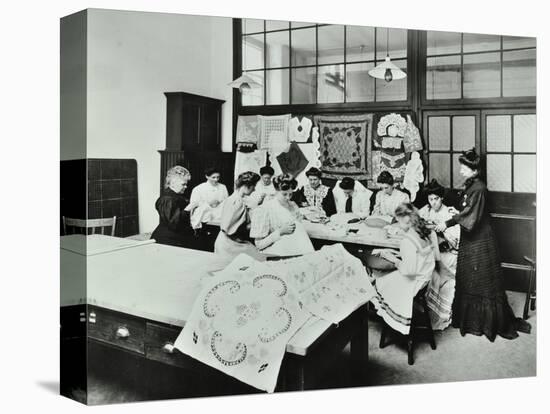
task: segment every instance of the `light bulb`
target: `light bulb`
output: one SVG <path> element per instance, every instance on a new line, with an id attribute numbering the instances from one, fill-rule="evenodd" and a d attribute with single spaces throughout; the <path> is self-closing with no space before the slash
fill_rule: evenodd
<path id="1" fill-rule="evenodd" d="M 393 80 L 393 76 L 391 70 L 392 69 L 387 68 L 385 72 L 384 77 L 385 81 L 389 83 L 390 82 Z"/>

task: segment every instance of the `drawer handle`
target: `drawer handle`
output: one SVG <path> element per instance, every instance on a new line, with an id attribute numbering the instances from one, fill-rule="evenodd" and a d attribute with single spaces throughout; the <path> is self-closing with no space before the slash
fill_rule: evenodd
<path id="1" fill-rule="evenodd" d="M 116 331 L 116 337 L 120 339 L 125 339 L 129 337 L 130 336 L 130 332 L 127 327 L 121 326 Z"/>
<path id="2" fill-rule="evenodd" d="M 174 352 L 175 347 L 174 346 L 171 342 L 166 342 L 162 348 L 163 352 L 170 354 L 173 354 Z"/>

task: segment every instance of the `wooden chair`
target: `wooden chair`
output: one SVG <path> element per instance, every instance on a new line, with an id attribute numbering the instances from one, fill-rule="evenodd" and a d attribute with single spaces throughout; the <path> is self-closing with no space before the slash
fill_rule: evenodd
<path id="1" fill-rule="evenodd" d="M 68 235 L 67 228 L 70 227 L 84 229 L 84 234 L 88 235 L 88 229 L 92 229 L 90 234 L 96 234 L 96 229 L 101 228 L 101 235 L 105 234 L 105 227 L 111 227 L 111 236 L 115 236 L 116 216 L 109 218 L 91 219 L 87 220 L 70 218 L 64 216 L 62 217 L 63 223 L 63 229 L 64 235 Z"/>
<path id="2" fill-rule="evenodd" d="M 536 308 L 536 260 L 531 258 L 527 256 L 524 256 L 524 260 L 528 262 L 530 268 L 529 272 L 528 285 L 525 301 L 523 313 L 523 320 L 528 318 L 529 309 L 533 312 Z"/>
<path id="3" fill-rule="evenodd" d="M 413 300 L 413 309 L 411 321 L 410 331 L 408 335 L 406 335 L 408 356 L 408 365 L 414 365 L 414 346 L 417 339 L 417 331 L 423 329 L 427 330 L 428 338 L 432 349 L 435 350 L 436 346 L 435 340 L 432 328 L 426 300 L 427 285 L 419 291 Z M 386 339 L 388 332 L 391 329 L 384 321 L 382 329 L 379 347 L 383 348 L 388 345 Z"/>

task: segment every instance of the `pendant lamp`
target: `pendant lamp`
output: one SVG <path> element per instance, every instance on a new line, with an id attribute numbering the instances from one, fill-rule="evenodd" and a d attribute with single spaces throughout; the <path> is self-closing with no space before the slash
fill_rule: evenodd
<path id="1" fill-rule="evenodd" d="M 373 77 L 378 79 L 382 79 L 389 83 L 390 82 L 395 79 L 402 79 L 406 77 L 406 73 L 394 64 L 391 60 L 389 56 L 389 29 L 388 27 L 386 36 L 387 44 L 387 54 L 384 62 L 380 64 L 374 68 L 368 71 L 368 74 Z"/>
<path id="2" fill-rule="evenodd" d="M 261 84 L 245 73 L 227 85 L 233 88 L 238 88 L 241 92 L 242 94 L 243 90 L 248 90 L 250 90 L 249 89 L 262 86 Z"/>

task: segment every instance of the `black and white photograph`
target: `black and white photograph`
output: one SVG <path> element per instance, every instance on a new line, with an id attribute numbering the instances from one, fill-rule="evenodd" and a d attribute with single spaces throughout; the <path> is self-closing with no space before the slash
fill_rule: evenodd
<path id="1" fill-rule="evenodd" d="M 4 412 L 101 410 L 121 412 L 184 411 L 232 413 L 337 412 L 540 412 L 547 387 L 545 272 L 545 155 L 548 37 L 543 8 L 531 0 L 513 3 L 462 1 L 323 2 L 282 0 L 269 4 L 250 0 L 185 2 L 173 0 L 63 0 L 48 4 L 26 0 L 5 5 L 0 16 L 3 42 L 2 199 L 3 234 L 2 371 Z"/>
<path id="2" fill-rule="evenodd" d="M 90 8 L 60 18 L 61 162 L 60 166 L 61 354 L 61 395 L 92 405 L 163 399 L 525 377 L 536 376 L 537 299 L 536 290 L 537 41 L 536 37 L 325 23 L 99 9 Z"/>

